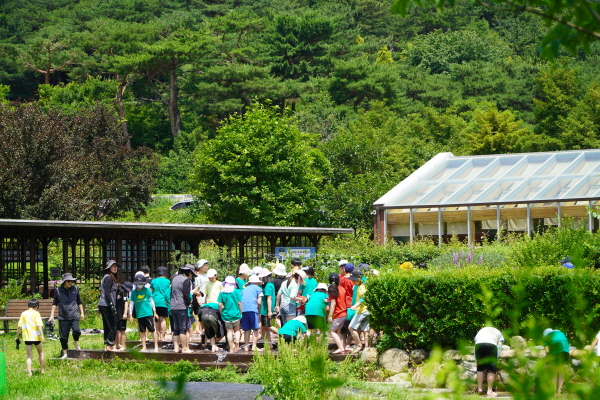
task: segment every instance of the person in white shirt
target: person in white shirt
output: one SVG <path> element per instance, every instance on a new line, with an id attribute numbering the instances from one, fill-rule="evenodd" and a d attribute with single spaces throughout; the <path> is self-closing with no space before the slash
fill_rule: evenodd
<path id="1" fill-rule="evenodd" d="M 205 295 L 205 287 L 209 280 L 207 274 L 209 267 L 209 262 L 205 259 L 200 259 L 196 264 L 196 277 L 194 281 L 195 285 L 203 295 L 195 297 L 198 304 L 195 308 L 198 310 L 204 305 L 206 301 Z M 200 335 L 204 335 L 204 329 L 202 325 L 200 316 L 197 311 L 196 313 L 198 316 L 198 321 L 195 328 L 195 334 Z"/>
<path id="2" fill-rule="evenodd" d="M 477 377 L 478 393 L 483 395 L 483 383 L 484 375 L 487 371 L 487 397 L 495 397 L 497 394 L 493 390 L 494 383 L 496 379 L 497 365 L 499 353 L 499 348 L 505 341 L 501 333 L 498 329 L 491 327 L 485 327 L 480 330 L 475 337 L 475 357 L 477 365 Z"/>

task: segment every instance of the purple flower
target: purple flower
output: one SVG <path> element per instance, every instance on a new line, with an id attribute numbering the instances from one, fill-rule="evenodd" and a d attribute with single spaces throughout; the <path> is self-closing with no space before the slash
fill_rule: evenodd
<path id="1" fill-rule="evenodd" d="M 469 263 L 471 262 L 473 258 L 473 254 L 471 250 L 468 254 L 467 261 Z"/>
<path id="2" fill-rule="evenodd" d="M 462 259 L 466 258 L 465 257 L 465 253 L 463 249 L 462 251 Z"/>
<path id="3" fill-rule="evenodd" d="M 458 263 L 459 256 L 458 252 L 453 252 L 453 263 L 456 264 Z"/>
<path id="4" fill-rule="evenodd" d="M 480 254 L 479 263 L 480 264 L 482 264 L 483 260 L 482 254 L 481 256 Z"/>

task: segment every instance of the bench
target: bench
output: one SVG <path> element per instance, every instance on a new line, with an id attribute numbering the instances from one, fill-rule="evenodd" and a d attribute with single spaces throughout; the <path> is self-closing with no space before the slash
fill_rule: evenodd
<path id="1" fill-rule="evenodd" d="M 22 312 L 28 310 L 28 299 L 12 299 L 7 301 L 6 306 L 5 316 L 1 317 L 0 315 L 0 321 L 4 321 L 4 333 L 8 333 L 9 329 L 9 321 L 19 321 Z M 51 313 L 53 299 L 39 299 L 39 308 L 38 310 L 41 316 L 44 321 L 48 319 Z"/>

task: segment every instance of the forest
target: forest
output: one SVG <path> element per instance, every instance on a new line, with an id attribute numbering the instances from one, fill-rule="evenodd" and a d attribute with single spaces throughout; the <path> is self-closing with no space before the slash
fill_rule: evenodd
<path id="1" fill-rule="evenodd" d="M 372 224 L 371 203 L 440 151 L 466 155 L 600 148 L 600 42 L 592 42 L 571 54 L 561 49 L 553 60 L 540 56 L 540 42 L 553 27 L 531 13 L 502 11 L 461 0 L 441 14 L 432 7 L 409 8 L 405 17 L 392 12 L 390 0 L 206 0 L 5 0 L 0 6 L 0 156 L 0 217 L 67 219 L 115 218 L 130 210 L 140 215 L 154 193 L 191 193 L 197 198 L 188 222 L 234 223 L 369 228 Z M 77 150 L 57 158 L 49 145 Z M 81 126 L 91 126 L 88 140 L 81 139 Z M 27 192 L 18 189 L 33 182 L 38 187 Z M 85 159 L 85 173 L 80 173 L 76 163 Z M 23 143 L 37 143 L 25 152 Z M 122 159 L 121 168 L 111 168 Z"/>

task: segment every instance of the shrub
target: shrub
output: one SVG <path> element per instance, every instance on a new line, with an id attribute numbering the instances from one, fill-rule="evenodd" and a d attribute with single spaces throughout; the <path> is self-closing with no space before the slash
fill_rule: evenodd
<path id="1" fill-rule="evenodd" d="M 546 327 L 562 330 L 566 333 L 580 330 L 590 333 L 600 331 L 600 322 L 594 319 L 600 307 L 598 296 L 600 289 L 600 272 L 589 269 L 570 270 L 555 266 L 526 269 L 470 267 L 432 271 L 415 270 L 392 273 L 370 278 L 365 299 L 371 314 L 371 322 L 374 329 L 383 331 L 384 337 L 380 343 L 380 347 L 398 347 L 407 349 L 422 348 L 430 349 L 435 345 L 456 347 L 461 340 L 471 340 L 479 329 L 487 322 L 515 334 L 532 325 L 542 330 Z"/>

